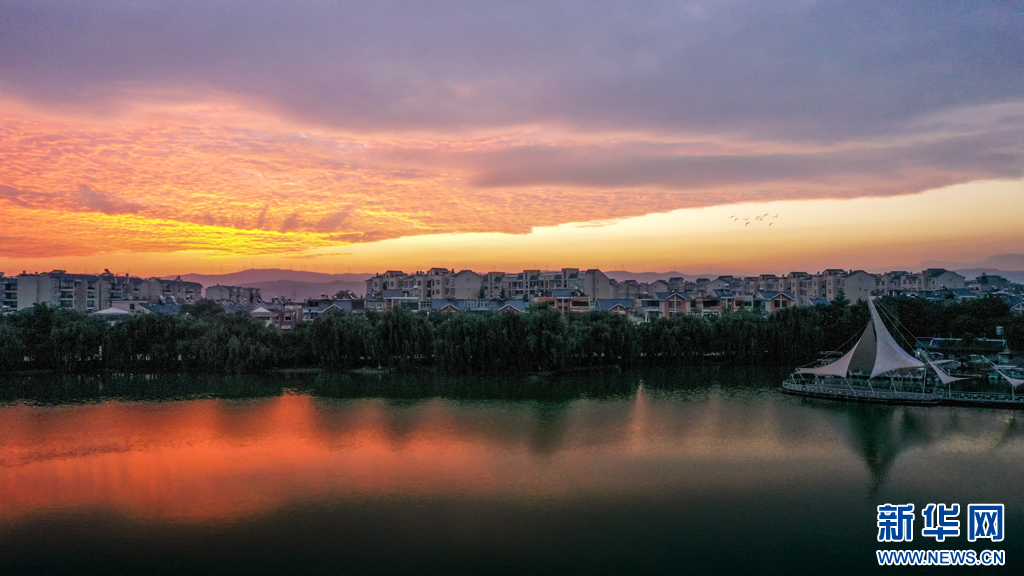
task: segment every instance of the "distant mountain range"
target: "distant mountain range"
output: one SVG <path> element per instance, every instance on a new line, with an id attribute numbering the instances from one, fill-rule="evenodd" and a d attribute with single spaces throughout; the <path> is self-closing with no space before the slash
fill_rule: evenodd
<path id="1" fill-rule="evenodd" d="M 604 272 L 610 278 L 620 282 L 627 280 L 634 280 L 638 282 L 644 282 L 648 283 L 657 280 L 666 280 L 672 277 L 683 277 L 691 281 L 699 277 L 715 278 L 720 274 L 704 274 L 696 275 L 672 271 L 660 273 L 661 272 L 632 272 L 619 270 Z"/>
<path id="2" fill-rule="evenodd" d="M 341 290 L 349 290 L 358 295 L 365 293 L 365 280 L 374 275 L 367 273 L 352 273 L 334 274 L 278 269 L 250 269 L 221 275 L 207 274 L 182 274 L 181 278 L 188 281 L 199 282 L 205 287 L 216 285 L 227 285 L 259 288 L 263 298 L 268 300 L 276 297 L 300 300 L 310 298 L 318 298 L 325 294 L 329 297 Z"/>
<path id="3" fill-rule="evenodd" d="M 219 275 L 213 274 L 181 274 L 182 279 L 201 283 L 205 286 L 218 284 L 239 286 L 249 284 L 285 280 L 310 283 L 324 283 L 340 281 L 351 282 L 362 282 L 374 275 L 367 273 L 332 274 L 315 272 L 290 270 L 271 268 L 269 269 L 251 269 Z"/>
<path id="4" fill-rule="evenodd" d="M 290 280 L 276 280 L 272 281 L 240 284 L 242 286 L 259 288 L 262 296 L 266 301 L 276 297 L 294 300 L 303 300 L 311 298 L 331 297 L 341 290 L 347 290 L 361 297 L 365 291 L 365 282 L 361 281 L 305 282 Z"/>
<path id="5" fill-rule="evenodd" d="M 683 277 L 690 281 L 700 277 L 713 279 L 724 274 L 716 273 L 692 274 L 673 271 L 661 273 L 653 272 L 630 272 L 629 271 L 616 271 L 604 272 L 608 277 L 620 282 L 631 279 L 641 282 L 650 282 L 661 279 L 666 280 L 671 277 Z M 996 268 L 958 268 L 954 270 L 969 280 L 985 274 L 1001 276 L 1012 282 L 1024 284 L 1024 271 L 1009 271 Z M 920 269 L 926 267 L 939 267 L 937 266 L 924 266 Z M 745 276 L 742 274 L 734 274 L 738 276 Z"/>
<path id="6" fill-rule="evenodd" d="M 921 263 L 921 268 L 940 267 L 954 270 L 969 279 L 985 274 L 998 275 L 1016 283 L 1024 283 L 1024 254 L 1008 253 L 993 255 L 980 262 L 956 262 L 929 260 Z"/>
<path id="7" fill-rule="evenodd" d="M 975 268 L 971 269 L 958 269 L 955 271 L 969 279 L 973 279 L 981 275 L 996 275 L 1001 276 L 1012 282 L 1024 284 L 1024 271 L 1005 271 L 993 268 Z"/>

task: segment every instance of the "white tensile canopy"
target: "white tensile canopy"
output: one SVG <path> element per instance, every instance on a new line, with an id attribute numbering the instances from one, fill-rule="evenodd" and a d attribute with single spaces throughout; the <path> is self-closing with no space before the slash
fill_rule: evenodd
<path id="1" fill-rule="evenodd" d="M 877 337 L 877 354 L 871 375 L 871 379 L 894 370 L 909 368 L 920 368 L 925 367 L 923 363 L 906 352 L 898 345 L 885 327 L 871 298 L 869 298 L 868 303 Z"/>
<path id="2" fill-rule="evenodd" d="M 802 374 L 839 376 L 844 378 L 851 370 L 860 371 L 870 371 L 871 378 L 899 369 L 922 368 L 924 364 L 903 350 L 895 341 L 884 325 L 873 303 L 869 298 L 868 304 L 872 320 L 867 326 L 855 346 L 841 358 L 827 365 L 810 368 L 801 368 L 796 371 Z M 945 380 L 940 372 L 940 379 Z M 945 378 L 952 378 L 946 374 Z"/>
<path id="3" fill-rule="evenodd" d="M 827 375 L 845 377 L 850 369 L 850 364 L 858 349 L 864 349 L 861 345 L 868 339 L 874 340 L 873 325 L 869 324 L 854 347 L 839 359 L 827 365 L 809 368 L 798 368 L 797 372 L 803 374 L 820 375 L 824 376 Z"/>
<path id="4" fill-rule="evenodd" d="M 947 385 L 953 382 L 965 379 L 967 378 L 962 377 L 957 377 L 951 376 L 947 373 L 941 369 L 932 361 L 928 360 L 927 362 L 929 366 L 931 366 L 943 384 Z"/>
<path id="5" fill-rule="evenodd" d="M 1022 384 L 1024 384 L 1024 379 L 1016 378 L 1011 377 L 1006 370 L 1007 367 L 1001 366 L 996 366 L 995 368 L 996 372 L 1000 374 L 1003 378 L 1007 380 L 1010 385 L 1015 389 Z"/>

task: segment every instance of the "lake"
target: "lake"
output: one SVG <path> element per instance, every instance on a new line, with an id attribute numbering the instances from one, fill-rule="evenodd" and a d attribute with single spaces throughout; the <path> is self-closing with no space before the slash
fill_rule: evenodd
<path id="1" fill-rule="evenodd" d="M 89 378 L 0 382 L 0 573 L 402 573 L 757 574 L 901 572 L 907 568 L 879 568 L 875 549 L 1003 549 L 1010 567 L 1024 554 L 1024 414 L 997 409 L 875 406 L 791 397 L 777 391 L 783 374 L 776 370 L 710 368 L 553 377 L 437 379 L 427 376 L 208 378 Z M 895 503 L 1005 503 L 1007 540 L 997 544 L 953 538 L 940 545 L 921 537 L 919 513 L 912 545 L 876 543 L 876 505 Z"/>

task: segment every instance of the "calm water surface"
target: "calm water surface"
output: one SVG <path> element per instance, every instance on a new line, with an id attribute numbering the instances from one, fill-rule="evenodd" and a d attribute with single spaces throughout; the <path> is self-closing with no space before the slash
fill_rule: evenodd
<path id="1" fill-rule="evenodd" d="M 963 536 L 939 548 L 1006 549 L 1007 567 L 963 569 L 973 573 L 1006 572 L 1024 558 L 1024 414 L 991 409 L 882 407 L 795 398 L 777 392 L 778 374 L 758 371 L 685 370 L 651 373 L 628 373 L 537 384 L 552 393 L 549 400 L 479 399 L 470 392 L 430 398 L 351 398 L 347 386 L 255 384 L 266 396 L 253 398 L 195 398 L 172 400 L 108 398 L 100 389 L 68 403 L 27 402 L 10 398 L 0 408 L 0 573 L 516 573 L 832 573 L 901 572 L 875 564 L 875 506 L 882 503 L 1003 502 L 1007 507 L 1006 540 L 1000 545 L 969 544 Z M 913 548 L 937 547 L 920 538 L 920 517 Z M 464 391 L 475 384 L 465 379 L 444 389 Z M 374 388 L 402 390 L 400 378 Z M 593 381 L 602 393 L 580 393 Z M 510 384 L 482 383 L 490 391 Z"/>

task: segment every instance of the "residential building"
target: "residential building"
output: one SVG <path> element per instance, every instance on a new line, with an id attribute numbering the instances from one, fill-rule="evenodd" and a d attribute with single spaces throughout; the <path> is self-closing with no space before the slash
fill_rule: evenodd
<path id="1" fill-rule="evenodd" d="M 432 268 L 426 272 L 424 282 L 424 291 L 421 298 L 426 302 L 436 299 L 445 299 L 448 286 L 448 278 L 454 273 L 446 268 Z"/>
<path id="2" fill-rule="evenodd" d="M 483 297 L 490 300 L 504 300 L 506 297 L 502 284 L 505 272 L 488 272 L 483 276 L 481 284 L 483 291 Z"/>
<path id="3" fill-rule="evenodd" d="M 797 299 L 800 304 L 805 304 L 809 299 L 818 297 L 820 288 L 818 283 L 816 277 L 805 272 L 791 272 L 783 278 L 783 291 L 793 294 Z"/>
<path id="4" fill-rule="evenodd" d="M 692 295 L 675 292 L 669 293 L 661 293 L 657 294 L 657 299 L 659 303 L 659 307 L 660 317 L 669 318 L 681 314 L 686 314 L 691 312 L 691 301 Z"/>
<path id="5" fill-rule="evenodd" d="M 975 300 L 981 298 L 982 295 L 967 288 L 947 288 L 935 291 L 932 294 L 938 297 L 955 299 L 956 300 Z"/>
<path id="6" fill-rule="evenodd" d="M 637 299 L 648 293 L 645 291 L 641 292 L 640 284 L 634 280 L 630 279 L 622 282 L 618 282 L 613 285 L 614 290 L 613 295 L 615 299 Z M 670 290 L 666 290 L 668 293 Z"/>
<path id="7" fill-rule="evenodd" d="M 596 299 L 595 309 L 599 311 L 603 311 L 614 314 L 629 315 L 633 309 L 634 301 L 630 299 Z"/>
<path id="8" fill-rule="evenodd" d="M 525 271 L 518 273 L 512 273 L 504 274 L 501 279 L 501 290 L 504 294 L 506 299 L 519 300 L 523 300 L 527 299 L 527 275 Z"/>
<path id="9" fill-rule="evenodd" d="M 992 275 L 982 274 L 969 282 L 967 287 L 972 291 L 978 294 L 987 294 L 1000 291 L 1009 288 L 1011 284 L 1007 279 L 997 275 Z"/>
<path id="10" fill-rule="evenodd" d="M 205 298 L 221 302 L 240 303 L 244 302 L 251 304 L 262 302 L 262 299 L 259 288 L 234 286 L 217 285 L 207 287 L 205 291 Z"/>
<path id="11" fill-rule="evenodd" d="M 720 289 L 700 293 L 691 297 L 691 313 L 701 315 L 719 315 L 724 311 L 733 311 L 735 295 L 729 289 Z"/>
<path id="12" fill-rule="evenodd" d="M 449 300 L 432 300 L 430 312 L 445 315 L 454 315 L 462 312 L 457 301 Z"/>
<path id="13" fill-rule="evenodd" d="M 415 295 L 410 295 L 409 293 L 399 289 L 389 289 L 383 291 L 381 298 L 383 301 L 383 310 L 391 310 L 400 307 L 412 311 L 417 311 L 421 309 L 421 301 L 419 296 Z"/>
<path id="14" fill-rule="evenodd" d="M 252 310 L 251 315 L 253 318 L 263 322 L 268 326 L 273 326 L 282 330 L 290 330 L 304 319 L 302 304 L 292 302 L 276 301 L 275 302 L 263 303 Z"/>
<path id="15" fill-rule="evenodd" d="M 444 293 L 444 298 L 449 299 L 468 299 L 485 297 L 482 290 L 484 277 L 470 270 L 465 270 L 447 275 Z"/>
<path id="16" fill-rule="evenodd" d="M 580 288 L 584 294 L 588 296 L 593 300 L 619 298 L 616 293 L 616 289 L 612 280 L 599 269 L 588 269 L 580 274 L 581 283 Z"/>
<path id="17" fill-rule="evenodd" d="M 641 294 L 656 294 L 660 292 L 669 292 L 669 286 L 667 282 L 663 280 L 655 280 L 655 281 L 641 285 Z"/>
<path id="18" fill-rule="evenodd" d="M 830 301 L 835 300 L 839 295 L 840 291 L 844 291 L 844 279 L 846 275 L 846 271 L 841 269 L 828 269 L 818 275 L 817 283 L 818 281 L 817 293 L 821 296 Z"/>
<path id="19" fill-rule="evenodd" d="M 670 277 L 667 281 L 667 288 L 666 292 L 677 292 L 681 293 L 686 292 L 692 292 L 693 290 L 687 290 L 687 284 L 691 284 L 683 277 Z M 693 283 L 693 289 L 697 286 Z"/>
<path id="20" fill-rule="evenodd" d="M 1017 314 L 1024 314 L 1024 298 L 1011 297 L 1007 299 L 1007 303 L 1010 307 L 1011 312 Z"/>
<path id="21" fill-rule="evenodd" d="M 706 283 L 706 291 L 719 290 L 727 290 L 732 291 L 733 287 L 733 276 L 720 276 Z"/>
<path id="22" fill-rule="evenodd" d="M 528 303 L 521 300 L 507 300 L 501 305 L 497 311 L 500 314 L 519 314 L 528 311 Z"/>
<path id="23" fill-rule="evenodd" d="M 184 281 L 179 276 L 174 279 L 168 280 L 154 277 L 141 281 L 141 287 L 137 294 L 141 300 L 156 301 L 162 299 L 179 303 L 190 303 L 198 300 L 202 297 L 203 287 L 200 283 Z"/>
<path id="24" fill-rule="evenodd" d="M 180 304 L 173 302 L 122 300 L 114 300 L 108 309 L 112 308 L 124 311 L 133 314 L 176 314 L 180 312 L 181 308 Z"/>
<path id="25" fill-rule="evenodd" d="M 841 293 L 854 302 L 876 295 L 913 293 L 929 297 L 964 297 L 959 291 L 965 287 L 963 276 L 943 269 L 930 269 L 917 273 L 894 271 L 883 274 L 872 274 L 862 270 L 829 269 L 816 273 L 793 271 L 783 276 L 769 273 L 744 277 L 724 275 L 713 278 L 703 277 L 690 281 L 682 277 L 655 280 L 648 283 L 633 280 L 615 281 L 598 269 L 525 270 L 513 273 L 499 272 L 478 273 L 468 270 L 458 272 L 445 268 L 432 268 L 427 272 L 410 275 L 390 270 L 367 281 L 366 310 L 386 310 L 399 306 L 431 312 L 447 307 L 451 310 L 501 309 L 496 305 L 470 305 L 470 300 L 495 301 L 550 302 L 556 309 L 568 311 L 599 310 L 613 300 L 624 301 L 615 310 L 628 309 L 633 318 L 646 320 L 683 313 L 708 315 L 741 310 L 763 310 L 769 313 L 795 306 L 811 306 L 832 301 Z M 995 289 L 1002 278 L 994 277 L 972 284 L 974 292 Z"/>
<path id="26" fill-rule="evenodd" d="M 554 309 L 564 312 L 587 312 L 591 309 L 590 299 L 579 290 L 559 289 L 553 289 L 550 296 L 543 296 L 535 299 L 536 302 L 546 302 L 551 304 Z"/>
<path id="27" fill-rule="evenodd" d="M 24 274 L 18 275 L 17 290 L 17 309 L 30 308 L 36 304 L 45 303 L 61 308 L 68 308 L 84 312 L 91 312 L 99 310 L 99 277 L 94 275 L 78 274 L 70 274 L 62 270 L 54 270 L 48 273 Z"/>
<path id="28" fill-rule="evenodd" d="M 136 301 L 189 303 L 199 299 L 203 288 L 199 283 L 183 281 L 179 277 L 173 280 L 154 278 L 145 280 L 135 277 L 114 275 L 107 269 L 100 275 L 82 274 L 70 274 L 63 270 L 54 270 L 49 272 L 29 274 L 24 272 L 16 278 L 16 309 L 25 309 L 44 302 L 56 307 L 67 308 L 89 313 L 114 307 L 112 303 L 122 301 Z M 4 299 L 9 305 L 14 289 L 14 282 L 4 282 Z"/>
<path id="29" fill-rule="evenodd" d="M 901 291 L 908 290 L 907 286 L 911 283 L 908 281 L 909 273 L 905 271 L 891 271 L 886 273 L 878 275 L 879 282 L 878 287 L 882 295 L 895 295 L 901 293 Z"/>
<path id="30" fill-rule="evenodd" d="M 398 285 L 399 279 L 406 276 L 405 272 L 393 270 L 389 270 L 382 274 L 379 274 L 371 278 L 366 280 L 366 297 L 369 298 L 382 294 L 383 290 L 392 289 L 398 289 Z"/>
<path id="31" fill-rule="evenodd" d="M 321 315 L 326 313 L 337 312 L 351 312 L 363 309 L 364 300 L 360 299 L 324 299 L 311 299 L 306 301 L 303 306 L 303 320 L 307 322 L 311 322 Z"/>
<path id="32" fill-rule="evenodd" d="M 105 269 L 103 273 L 98 275 L 99 283 L 99 297 L 100 301 L 99 308 L 106 309 L 113 307 L 113 302 L 124 300 L 138 299 L 141 296 L 138 294 L 141 283 L 141 279 L 132 277 L 128 275 L 116 275 Z"/>
<path id="33" fill-rule="evenodd" d="M 645 322 L 654 320 L 663 316 L 662 304 L 658 294 L 643 296 L 635 300 L 634 312 L 639 319 Z"/>
<path id="34" fill-rule="evenodd" d="M 12 311 L 18 309 L 18 277 L 6 277 L 1 271 L 0 274 L 0 311 Z"/>
<path id="35" fill-rule="evenodd" d="M 919 290 L 928 291 L 938 290 L 942 288 L 955 289 L 961 289 L 966 287 L 966 281 L 965 277 L 955 272 L 940 268 L 931 268 L 924 271 L 920 274 L 921 278 L 922 286 Z"/>
<path id="36" fill-rule="evenodd" d="M 761 274 L 758 278 L 758 291 L 775 291 L 779 292 L 783 291 L 785 287 L 784 283 L 784 279 L 779 277 L 774 274 Z"/>
<path id="37" fill-rule="evenodd" d="M 576 290 L 581 288 L 578 269 L 572 268 L 564 268 L 559 271 L 524 270 L 523 275 L 527 295 L 534 298 L 551 296 L 552 290 L 561 289 Z"/>
<path id="38" fill-rule="evenodd" d="M 401 277 L 398 282 L 398 288 L 404 292 L 409 296 L 416 297 L 422 300 L 428 299 L 424 289 L 426 278 L 426 274 L 421 271 Z"/>
<path id="39" fill-rule="evenodd" d="M 882 281 L 877 277 L 862 270 L 852 271 L 841 279 L 842 289 L 846 298 L 851 302 L 866 301 L 872 296 L 885 292 L 881 288 Z"/>
<path id="40" fill-rule="evenodd" d="M 763 291 L 759 291 L 754 300 L 754 309 L 762 310 L 769 313 L 773 313 L 796 306 L 796 299 L 792 294 L 785 292 Z"/>

